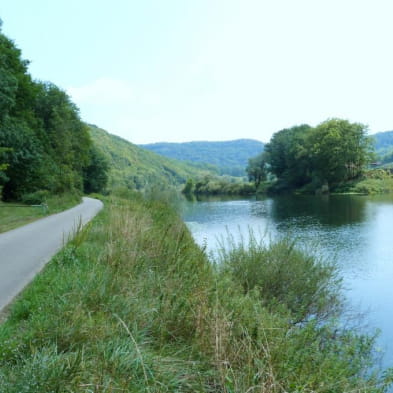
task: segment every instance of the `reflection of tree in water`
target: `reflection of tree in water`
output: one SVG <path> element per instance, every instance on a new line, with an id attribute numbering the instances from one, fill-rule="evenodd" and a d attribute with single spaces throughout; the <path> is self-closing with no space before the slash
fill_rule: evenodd
<path id="1" fill-rule="evenodd" d="M 364 222 L 366 217 L 366 205 L 367 199 L 361 196 L 343 195 L 331 196 L 328 195 L 324 196 L 283 196 L 275 197 L 271 206 L 270 214 L 273 220 L 278 223 L 289 220 L 296 220 L 299 224 L 303 223 L 306 226 L 311 223 L 317 222 L 322 225 L 337 226 L 356 224 Z"/>

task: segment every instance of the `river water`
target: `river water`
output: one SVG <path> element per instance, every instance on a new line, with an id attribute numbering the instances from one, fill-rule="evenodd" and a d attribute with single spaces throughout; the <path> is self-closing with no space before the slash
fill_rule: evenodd
<path id="1" fill-rule="evenodd" d="M 384 352 L 383 364 L 386 368 L 393 365 L 393 196 L 366 197 L 366 196 L 339 195 L 335 196 L 283 196 L 271 198 L 239 200 L 212 199 L 198 202 L 186 202 L 183 209 L 183 218 L 188 225 L 196 241 L 213 254 L 230 232 L 235 238 L 247 238 L 250 228 L 258 237 L 263 236 L 267 242 L 286 234 L 296 238 L 299 244 L 317 251 L 327 258 L 333 258 L 337 261 L 343 278 L 346 297 L 354 312 L 365 313 L 365 320 L 370 330 L 379 329 L 378 347 Z"/>

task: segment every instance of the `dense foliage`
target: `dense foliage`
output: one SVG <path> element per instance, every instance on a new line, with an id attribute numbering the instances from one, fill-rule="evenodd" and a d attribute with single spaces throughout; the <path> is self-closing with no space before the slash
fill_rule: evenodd
<path id="1" fill-rule="evenodd" d="M 296 126 L 291 128 L 282 130 L 274 134 L 269 143 L 265 145 L 264 153 L 250 161 L 247 169 L 249 177 L 257 183 L 266 178 L 267 172 L 272 173 L 277 179 L 275 186 L 276 190 L 298 189 L 303 187 L 307 187 L 313 190 L 334 188 L 341 183 L 359 178 L 372 158 L 372 146 L 370 138 L 366 136 L 367 129 L 364 125 L 339 119 L 330 119 L 313 128 L 307 125 Z"/>
<path id="2" fill-rule="evenodd" d="M 185 161 L 203 163 L 212 165 L 218 168 L 219 175 L 244 176 L 248 159 L 258 154 L 263 148 L 263 143 L 255 140 L 243 139 L 230 141 L 220 142 L 201 142 L 171 143 L 159 143 L 140 145 L 144 148 L 167 157 Z"/>
<path id="3" fill-rule="evenodd" d="M 55 194 L 73 191 L 79 192 L 83 191 L 83 185 L 93 180 L 88 178 L 92 172 L 85 169 L 96 165 L 97 159 L 85 124 L 80 120 L 78 110 L 64 91 L 52 84 L 33 81 L 27 70 L 28 62 L 21 58 L 21 52 L 10 39 L 0 32 L 0 186 L 2 186 L 2 197 L 6 200 L 21 200 L 24 194 L 43 189 Z M 105 187 L 105 182 L 101 181 L 99 188 Z M 105 166 L 101 166 L 97 170 L 105 171 Z M 93 191 L 100 191 L 96 186 Z"/>
<path id="4" fill-rule="evenodd" d="M 109 189 L 112 190 L 119 187 L 125 187 L 129 189 L 144 190 L 158 186 L 166 187 L 172 185 L 177 185 L 184 184 L 187 178 L 194 178 L 200 176 L 206 172 L 199 167 L 167 158 L 141 148 L 124 139 L 109 133 L 93 125 L 89 125 L 89 130 L 91 137 L 95 144 L 98 150 L 109 164 Z"/>
<path id="5" fill-rule="evenodd" d="M 245 196 L 255 194 L 255 188 L 254 184 L 245 182 L 236 177 L 225 176 L 204 175 L 206 176 L 201 177 L 194 181 L 193 179 L 188 179 L 182 191 L 183 194 L 189 197 L 192 196 L 228 195 Z"/>

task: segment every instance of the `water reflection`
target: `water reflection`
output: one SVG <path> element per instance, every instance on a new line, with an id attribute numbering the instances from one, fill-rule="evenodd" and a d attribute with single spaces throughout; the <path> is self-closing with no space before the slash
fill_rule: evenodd
<path id="1" fill-rule="evenodd" d="M 276 222 L 285 221 L 289 219 L 298 218 L 299 224 L 303 222 L 307 225 L 312 221 L 317 222 L 323 225 L 334 226 L 339 226 L 360 223 L 365 221 L 365 211 L 367 200 L 364 196 L 327 196 L 282 196 L 275 198 L 272 205 L 271 216 Z"/>
<path id="2" fill-rule="evenodd" d="M 380 328 L 382 332 L 380 342 L 382 347 L 386 348 L 385 365 L 393 365 L 393 318 L 390 307 L 393 300 L 393 196 L 374 197 L 349 196 L 298 196 L 241 200 L 219 200 L 188 203 L 184 210 L 184 219 L 188 222 L 196 241 L 207 246 L 209 251 L 217 248 L 217 239 L 224 236 L 228 232 L 247 238 L 248 227 L 262 235 L 266 233 L 272 238 L 288 234 L 297 238 L 299 243 L 318 251 L 328 258 L 336 259 L 342 272 L 349 299 L 356 307 L 360 304 L 363 310 L 370 310 L 369 319 L 371 327 Z"/>

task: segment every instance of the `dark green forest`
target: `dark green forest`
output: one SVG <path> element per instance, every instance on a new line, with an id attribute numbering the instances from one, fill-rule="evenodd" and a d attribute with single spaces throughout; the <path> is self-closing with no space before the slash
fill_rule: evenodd
<path id="1" fill-rule="evenodd" d="M 23 59 L 20 51 L 13 42 L 0 31 L 0 184 L 3 200 L 22 200 L 29 194 L 43 191 L 51 194 L 93 192 L 102 190 L 106 186 L 108 166 L 101 153 L 95 148 L 89 135 L 87 126 L 80 119 L 78 109 L 71 101 L 65 92 L 52 83 L 33 80 L 28 71 L 28 61 Z"/>
<path id="2" fill-rule="evenodd" d="M 219 175 L 244 176 L 247 163 L 249 158 L 258 154 L 263 148 L 263 143 L 255 140 L 247 139 L 240 139 L 238 140 L 217 142 L 198 141 L 182 143 L 158 143 L 139 145 L 146 149 L 167 157 L 188 162 L 209 164 L 216 167 Z"/>

